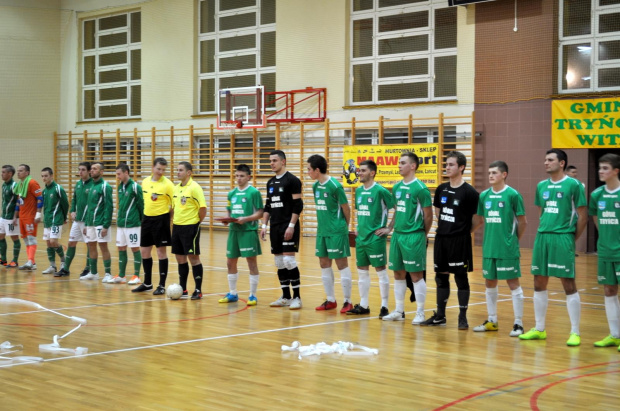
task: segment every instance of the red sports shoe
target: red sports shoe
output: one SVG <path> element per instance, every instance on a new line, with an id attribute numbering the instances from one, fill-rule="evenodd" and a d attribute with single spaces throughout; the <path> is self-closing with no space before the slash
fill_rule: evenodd
<path id="1" fill-rule="evenodd" d="M 325 302 L 315 308 L 318 311 L 332 310 L 337 308 L 337 302 L 335 301 L 331 302 L 327 300 Z"/>
<path id="2" fill-rule="evenodd" d="M 345 314 L 352 309 L 353 309 L 353 305 L 349 302 L 345 302 L 342 307 L 340 311 L 341 314 Z"/>
<path id="3" fill-rule="evenodd" d="M 13 261 L 12 261 L 6 265 L 6 267 L 13 268 L 17 268 L 18 266 L 17 262 Z"/>

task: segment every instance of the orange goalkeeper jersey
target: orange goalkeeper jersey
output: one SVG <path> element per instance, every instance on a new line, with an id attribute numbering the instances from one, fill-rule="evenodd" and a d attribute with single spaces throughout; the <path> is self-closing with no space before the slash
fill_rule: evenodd
<path id="1" fill-rule="evenodd" d="M 39 184 L 32 178 L 29 182 L 28 187 L 27 194 L 25 199 L 20 198 L 19 202 L 20 206 L 19 216 L 21 220 L 21 218 L 34 220 L 35 215 L 37 211 L 37 197 L 42 196 L 42 191 Z"/>

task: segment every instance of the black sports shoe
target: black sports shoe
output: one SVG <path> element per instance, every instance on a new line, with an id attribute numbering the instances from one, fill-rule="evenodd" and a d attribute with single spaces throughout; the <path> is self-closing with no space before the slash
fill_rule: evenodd
<path id="1" fill-rule="evenodd" d="M 462 314 L 459 314 L 458 325 L 458 329 L 461 330 L 467 330 L 469 327 L 466 315 Z"/>
<path id="2" fill-rule="evenodd" d="M 438 316 L 436 312 L 434 311 L 432 316 L 428 319 L 424 321 L 419 324 L 421 326 L 441 326 L 446 325 L 446 317 L 444 316 L 442 317 Z"/>
<path id="3" fill-rule="evenodd" d="M 90 269 L 88 266 L 81 272 L 80 277 L 87 275 L 89 272 L 90 274 Z"/>
<path id="4" fill-rule="evenodd" d="M 381 319 L 389 314 L 389 311 L 387 307 L 382 306 L 380 310 L 380 313 L 378 318 Z"/>
<path id="5" fill-rule="evenodd" d="M 71 273 L 67 270 L 63 268 L 62 267 L 59 271 L 54 274 L 54 277 L 60 277 L 69 276 L 70 274 Z"/>
<path id="6" fill-rule="evenodd" d="M 191 300 L 198 300 L 202 298 L 202 294 L 200 290 L 198 289 L 197 289 L 192 293 Z"/>
<path id="7" fill-rule="evenodd" d="M 132 292 L 136 293 L 141 292 L 149 291 L 153 289 L 153 286 L 151 285 L 139 284 L 137 288 L 132 289 Z"/>
<path id="8" fill-rule="evenodd" d="M 165 293 L 165 287 L 161 285 L 158 285 L 154 292 L 153 291 L 153 295 L 164 295 Z"/>
<path id="9" fill-rule="evenodd" d="M 365 315 L 370 314 L 370 310 L 369 308 L 365 308 L 358 304 L 356 304 L 352 309 L 346 312 L 347 315 Z"/>

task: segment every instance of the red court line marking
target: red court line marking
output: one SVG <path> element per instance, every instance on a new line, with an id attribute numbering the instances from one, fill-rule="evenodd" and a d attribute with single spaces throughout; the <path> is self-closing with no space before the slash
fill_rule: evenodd
<path id="1" fill-rule="evenodd" d="M 537 403 L 539 398 L 542 393 L 553 386 L 573 380 L 578 379 L 585 377 L 589 377 L 603 374 L 620 373 L 620 370 L 616 370 L 614 371 L 604 371 L 576 376 L 574 377 L 566 378 L 546 385 L 537 390 L 530 398 L 530 403 L 531 409 L 536 411 L 540 411 Z"/>
<path id="2" fill-rule="evenodd" d="M 548 376 L 576 370 L 583 369 L 612 364 L 620 363 L 620 361 L 614 361 L 610 362 L 606 362 L 588 365 L 580 367 L 569 368 L 548 373 L 536 375 L 534 376 L 499 385 L 476 393 L 473 393 L 444 405 L 434 409 L 436 411 L 443 410 L 458 404 L 472 399 L 493 391 L 496 391 L 507 386 L 514 385 L 521 383 Z"/>

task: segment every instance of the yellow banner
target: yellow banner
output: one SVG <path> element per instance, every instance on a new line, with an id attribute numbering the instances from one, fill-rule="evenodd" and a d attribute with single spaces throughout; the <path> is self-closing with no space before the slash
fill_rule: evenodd
<path id="1" fill-rule="evenodd" d="M 360 185 L 359 179 L 357 175 L 357 171 L 361 162 L 365 160 L 373 160 L 377 165 L 378 170 L 375 179 L 376 182 L 386 187 L 391 187 L 403 178 L 399 174 L 398 164 L 401 157 L 401 153 L 408 152 L 412 152 L 418 155 L 420 161 L 419 168 L 416 173 L 417 178 L 426 184 L 429 188 L 438 186 L 438 144 L 413 144 L 411 145 L 366 145 L 344 146 L 343 167 L 343 185 L 346 187 L 356 187 Z"/>
<path id="2" fill-rule="evenodd" d="M 552 148 L 615 148 L 620 147 L 620 98 L 603 98 L 599 99 L 565 100 L 552 100 Z"/>

